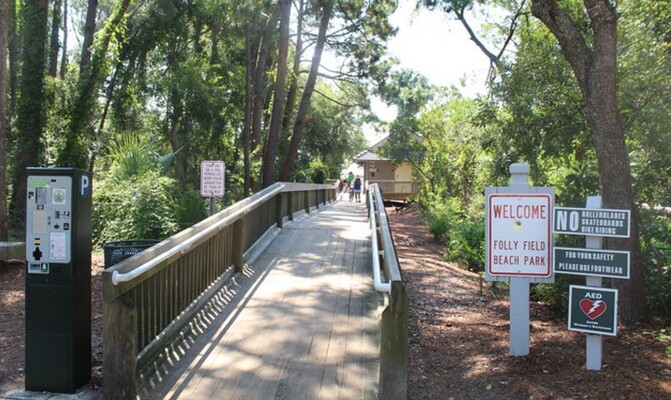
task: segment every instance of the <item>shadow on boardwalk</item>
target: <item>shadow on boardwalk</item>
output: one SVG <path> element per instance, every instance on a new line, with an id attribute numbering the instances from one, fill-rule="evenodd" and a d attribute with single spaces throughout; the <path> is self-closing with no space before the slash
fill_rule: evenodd
<path id="1" fill-rule="evenodd" d="M 214 398 L 237 399 L 365 399 L 374 398 L 377 390 L 379 341 L 378 322 L 381 298 L 373 290 L 370 275 L 371 258 L 366 210 L 363 204 L 339 202 L 321 209 L 308 218 L 303 218 L 285 226 L 272 243 L 252 264 L 234 292 L 221 294 L 220 312 L 203 333 L 180 347 L 188 349 L 170 369 L 164 368 L 160 382 L 155 378 L 143 387 L 142 397 L 153 399 L 205 399 Z"/>

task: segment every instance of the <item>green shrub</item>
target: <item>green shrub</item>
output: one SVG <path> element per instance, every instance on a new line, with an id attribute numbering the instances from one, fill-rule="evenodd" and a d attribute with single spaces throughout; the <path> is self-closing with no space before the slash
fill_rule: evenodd
<path id="1" fill-rule="evenodd" d="M 449 219 L 444 216 L 437 216 L 428 220 L 429 231 L 434 237 L 436 243 L 442 242 L 445 238 L 445 236 L 449 230 L 450 224 Z"/>
<path id="2" fill-rule="evenodd" d="M 530 300 L 547 303 L 554 314 L 559 317 L 566 317 L 568 310 L 568 302 L 569 286 L 572 284 L 579 284 L 584 285 L 584 277 L 560 274 L 555 274 L 555 284 L 535 284 L 531 286 L 530 293 Z"/>
<path id="3" fill-rule="evenodd" d="M 426 210 L 424 216 L 424 220 L 428 227 L 436 242 L 441 242 L 445 240 L 449 231 L 455 224 L 455 222 L 462 218 L 462 212 L 458 202 L 453 199 L 448 199 L 446 200 L 440 200 L 428 201 Z"/>
<path id="4" fill-rule="evenodd" d="M 446 261 L 453 261 L 466 266 L 473 272 L 484 272 L 485 251 L 484 226 L 484 221 L 463 220 L 458 224 L 453 225 L 448 242 L 448 247 L 445 256 Z"/>
<path id="5" fill-rule="evenodd" d="M 106 242 L 123 240 L 144 239 L 162 239 L 176 233 L 179 229 L 176 212 L 178 196 L 181 192 L 175 179 L 161 176 L 157 171 L 148 171 L 141 175 L 130 177 L 126 180 L 111 179 L 99 181 L 94 191 L 93 212 L 94 243 L 99 246 Z"/>
<path id="6" fill-rule="evenodd" d="M 208 217 L 208 208 L 206 205 L 206 200 L 201 196 L 199 192 L 190 190 L 184 192 L 178 200 L 175 217 L 180 229 L 185 229 Z"/>
<path id="7" fill-rule="evenodd" d="M 110 145 L 108 158 L 111 162 L 110 174 L 120 180 L 124 180 L 134 177 L 143 175 L 153 169 L 157 163 L 157 157 L 150 144 L 141 139 L 139 135 L 129 134 L 125 134 L 120 137 Z"/>
<path id="8" fill-rule="evenodd" d="M 313 167 L 311 171 L 311 178 L 312 182 L 318 184 L 322 184 L 326 182 L 328 172 L 327 171 L 326 167 L 323 165 L 318 165 L 320 166 Z"/>
<path id="9" fill-rule="evenodd" d="M 640 213 L 641 246 L 646 267 L 646 297 L 648 310 L 654 315 L 666 317 L 671 316 L 671 219 L 665 215 L 659 215 L 652 211 Z"/>

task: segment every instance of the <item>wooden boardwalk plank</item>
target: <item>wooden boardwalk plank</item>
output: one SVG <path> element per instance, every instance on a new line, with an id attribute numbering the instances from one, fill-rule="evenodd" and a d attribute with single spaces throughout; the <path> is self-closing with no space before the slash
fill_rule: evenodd
<path id="1" fill-rule="evenodd" d="M 378 375 L 378 296 L 372 288 L 368 224 L 364 204 L 339 202 L 321 209 L 318 213 L 287 225 L 268 248 L 255 260 L 253 268 L 264 272 L 255 279 L 245 298 L 226 312 L 218 328 L 211 329 L 207 343 L 197 355 L 185 360 L 179 378 L 168 379 L 153 392 L 152 398 L 189 399 L 374 399 Z"/>

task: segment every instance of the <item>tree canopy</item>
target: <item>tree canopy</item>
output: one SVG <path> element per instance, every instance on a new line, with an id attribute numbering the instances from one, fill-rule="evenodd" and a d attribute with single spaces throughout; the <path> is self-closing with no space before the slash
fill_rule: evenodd
<path id="1" fill-rule="evenodd" d="M 557 204 L 581 207 L 587 195 L 601 194 L 605 207 L 633 210 L 633 238 L 610 240 L 608 246 L 632 251 L 632 280 L 614 283 L 624 294 L 620 307 L 626 322 L 643 319 L 646 308 L 658 312 L 671 306 L 671 245 L 664 235 L 671 227 L 664 214 L 653 210 L 671 206 L 671 156 L 666 149 L 671 135 L 671 1 L 642 0 L 638 2 L 529 0 L 417 0 L 417 6 L 435 9 L 459 21 L 477 47 L 489 58 L 488 93 L 474 99 L 463 96 L 457 88 L 437 87 L 419 73 L 402 68 L 387 52 L 386 45 L 396 32 L 389 18 L 397 8 L 396 0 L 271 0 L 32 1 L 2 0 L 0 11 L 0 46 L 5 57 L 0 74 L 0 240 L 22 232 L 26 166 L 72 166 L 92 170 L 98 182 L 96 240 L 131 239 L 146 235 L 165 236 L 204 216 L 203 199 L 197 195 L 200 161 L 225 160 L 227 196 L 220 202 L 228 204 L 278 180 L 321 182 L 338 176 L 347 161 L 367 146 L 362 126 L 373 121 L 390 136 L 382 151 L 394 162 L 411 161 L 420 189 L 418 200 L 428 205 L 427 220 L 437 231 L 454 229 L 442 238 L 449 243 L 448 257 L 482 267 L 480 230 L 484 187 L 506 184 L 509 163 L 529 161 L 534 184 L 557 187 Z M 397 118 L 384 126 L 369 109 L 372 95 L 397 108 Z M 138 201 L 138 195 L 163 199 L 160 207 L 151 201 Z M 138 205 L 124 221 L 122 210 Z M 486 22 L 476 29 L 471 23 L 477 18 Z M 144 191 L 128 188 L 128 180 Z"/>

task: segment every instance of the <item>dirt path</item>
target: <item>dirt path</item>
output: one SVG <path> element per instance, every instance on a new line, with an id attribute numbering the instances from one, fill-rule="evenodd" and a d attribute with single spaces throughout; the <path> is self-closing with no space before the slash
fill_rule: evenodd
<path id="1" fill-rule="evenodd" d="M 505 292 L 493 292 L 489 284 L 484 283 L 484 295 L 479 295 L 479 276 L 442 260 L 443 248 L 434 244 L 426 227 L 421 225 L 419 215 L 413 211 L 398 213 L 388 209 L 396 246 L 410 300 L 409 399 L 646 399 L 671 399 L 671 359 L 664 351 L 671 343 L 656 341 L 650 329 L 640 328 L 634 330 L 620 328 L 617 338 L 606 338 L 603 343 L 604 365 L 602 371 L 594 372 L 585 370 L 585 334 L 567 331 L 565 319 L 554 317 L 547 306 L 532 303 L 530 355 L 523 357 L 509 357 L 508 312 L 508 298 Z"/>

